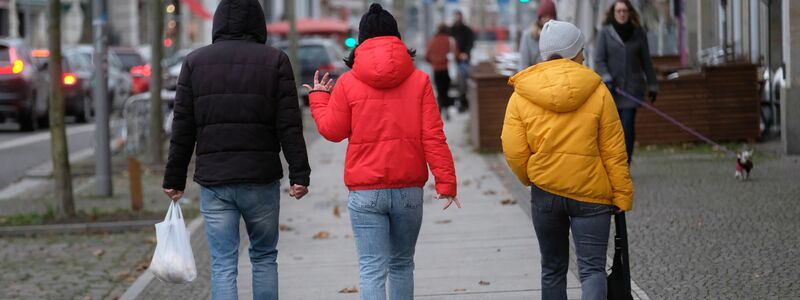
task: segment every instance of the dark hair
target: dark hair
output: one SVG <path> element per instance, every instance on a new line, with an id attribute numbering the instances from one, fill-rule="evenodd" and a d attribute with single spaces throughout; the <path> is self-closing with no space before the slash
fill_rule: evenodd
<path id="1" fill-rule="evenodd" d="M 355 62 L 355 54 L 357 49 L 360 44 L 353 48 L 347 57 L 343 59 L 343 60 L 345 64 L 348 68 L 352 69 Z M 416 56 L 416 50 L 410 48 L 407 50 L 412 59 Z"/>
<path id="2" fill-rule="evenodd" d="M 563 57 L 561 55 L 557 54 L 553 54 L 546 60 L 549 61 L 561 59 L 563 59 Z"/>
<path id="3" fill-rule="evenodd" d="M 450 28 L 449 30 L 449 26 L 445 23 L 442 23 L 438 26 L 437 30 L 437 34 L 449 34 Z"/>
<path id="4" fill-rule="evenodd" d="M 613 23 L 615 19 L 614 15 L 615 11 L 615 7 L 617 3 L 621 3 L 625 4 L 629 11 L 630 16 L 629 21 L 637 28 L 641 26 L 640 16 L 633 6 L 629 0 L 615 0 L 612 4 L 607 11 L 605 18 L 602 25 L 608 25 Z"/>

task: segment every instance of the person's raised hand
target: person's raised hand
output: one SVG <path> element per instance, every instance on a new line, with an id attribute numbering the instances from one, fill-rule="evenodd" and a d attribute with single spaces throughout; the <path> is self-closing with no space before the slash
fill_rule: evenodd
<path id="1" fill-rule="evenodd" d="M 184 193 L 185 192 L 173 189 L 164 189 L 164 193 L 173 201 L 177 201 L 181 199 Z"/>
<path id="2" fill-rule="evenodd" d="M 457 208 L 461 208 L 461 205 L 457 197 L 449 196 L 437 195 L 436 200 L 440 200 L 444 199 L 448 202 L 444 205 L 443 210 L 447 210 L 451 205 L 455 203 Z"/>
<path id="3" fill-rule="evenodd" d="M 330 92 L 333 87 L 333 80 L 330 76 L 330 74 L 326 72 L 322 79 L 323 80 L 319 80 L 319 70 L 317 70 L 314 75 L 313 87 L 308 84 L 303 84 L 303 87 L 307 89 L 310 92 L 315 91 L 319 91 Z"/>
<path id="4" fill-rule="evenodd" d="M 307 187 L 302 185 L 295 184 L 290 187 L 289 196 L 296 198 L 298 200 L 305 196 L 308 192 L 308 188 Z"/>

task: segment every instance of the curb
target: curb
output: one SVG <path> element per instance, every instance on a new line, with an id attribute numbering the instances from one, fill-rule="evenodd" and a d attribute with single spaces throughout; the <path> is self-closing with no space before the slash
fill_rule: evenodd
<path id="1" fill-rule="evenodd" d="M 104 233 L 140 230 L 152 226 L 162 220 L 150 219 L 147 220 L 126 221 L 118 222 L 86 223 L 68 224 L 39 225 L 27 226 L 16 226 L 0 227 L 0 237 L 22 237 L 40 235 L 71 234 L 82 233 Z"/>
<path id="2" fill-rule="evenodd" d="M 155 277 L 152 272 L 148 269 L 143 272 L 134 282 L 131 286 L 128 287 L 124 293 L 120 296 L 119 300 L 133 300 L 137 298 L 145 289 Z M 197 229 L 203 224 L 203 220 L 202 216 L 198 216 L 190 222 L 187 228 L 190 237 L 194 234 Z"/>

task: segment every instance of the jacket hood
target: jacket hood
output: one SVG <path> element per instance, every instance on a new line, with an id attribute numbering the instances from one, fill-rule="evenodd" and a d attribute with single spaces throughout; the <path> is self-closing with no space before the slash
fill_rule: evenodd
<path id="1" fill-rule="evenodd" d="M 517 94 L 529 101 L 548 110 L 561 113 L 570 112 L 579 109 L 596 90 L 601 82 L 601 77 L 588 68 L 571 60 L 559 59 L 538 64 L 524 70 L 510 78 L 509 85 L 513 86 Z"/>
<path id="2" fill-rule="evenodd" d="M 257 42 L 262 44 L 266 43 L 267 37 L 266 20 L 261 6 L 257 0 L 223 0 L 218 6 L 214 15 L 213 22 L 213 33 L 212 38 L 213 42 L 224 40 L 247 40 Z"/>
<path id="3" fill-rule="evenodd" d="M 377 89 L 386 89 L 398 86 L 408 78 L 415 71 L 415 66 L 406 46 L 399 38 L 392 36 L 384 36 L 368 39 L 356 48 L 355 60 L 352 71 L 356 78 L 370 86 Z"/>

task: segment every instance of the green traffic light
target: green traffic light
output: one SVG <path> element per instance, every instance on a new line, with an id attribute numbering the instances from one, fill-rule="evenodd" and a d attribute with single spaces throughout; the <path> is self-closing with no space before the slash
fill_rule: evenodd
<path id="1" fill-rule="evenodd" d="M 349 48 L 355 48 L 357 44 L 357 40 L 356 39 L 352 37 L 348 37 L 345 41 L 345 45 Z"/>

